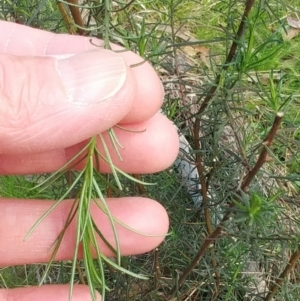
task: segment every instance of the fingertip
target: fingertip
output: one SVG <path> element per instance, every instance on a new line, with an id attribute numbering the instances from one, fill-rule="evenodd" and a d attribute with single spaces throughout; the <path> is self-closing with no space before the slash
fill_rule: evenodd
<path id="1" fill-rule="evenodd" d="M 155 71 L 152 66 L 147 61 L 142 64 L 131 68 L 131 69 L 137 81 L 137 94 L 135 100 L 131 109 L 127 115 L 121 120 L 120 124 L 124 124 L 141 122 L 147 120 L 155 115 L 162 105 L 164 96 L 164 91 L 163 86 L 160 79 Z M 126 56 L 127 63 L 132 62 L 142 62 L 142 59 L 135 54 L 131 53 Z"/>
<path id="2" fill-rule="evenodd" d="M 120 242 L 121 254 L 124 255 L 136 255 L 151 251 L 161 244 L 168 232 L 169 226 L 169 220 L 168 215 L 164 207 L 158 202 L 152 199 L 140 197 L 128 197 L 126 198 L 109 200 L 109 208 L 117 222 L 116 222 L 116 226 Z M 105 225 L 109 225 L 109 221 L 107 216 L 103 216 L 103 214 L 94 204 L 92 207 L 94 217 L 97 224 Z M 107 238 L 113 246 L 115 245 L 114 234 L 112 228 L 102 228 Z M 107 254 L 111 253 L 110 249 L 104 244 L 102 251 Z"/>
<path id="3" fill-rule="evenodd" d="M 69 300 L 70 289 L 70 285 L 46 285 L 42 286 L 28 287 L 9 289 L 4 289 L 0 290 L 0 300 L 3 301 L 41 301 L 39 300 L 48 301 L 64 301 Z M 74 285 L 72 297 L 72 301 L 80 301 L 84 300 L 86 301 L 93 300 L 88 286 L 82 285 Z M 95 293 L 96 301 L 101 301 L 102 299 L 100 294 L 96 291 Z"/>

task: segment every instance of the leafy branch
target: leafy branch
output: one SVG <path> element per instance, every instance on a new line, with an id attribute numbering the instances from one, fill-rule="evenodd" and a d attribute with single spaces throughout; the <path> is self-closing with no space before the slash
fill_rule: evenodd
<path id="1" fill-rule="evenodd" d="M 247 191 L 251 182 L 260 169 L 266 161 L 268 150 L 272 143 L 277 132 L 283 117 L 283 113 L 279 112 L 276 116 L 273 123 L 271 130 L 262 144 L 262 149 L 255 165 L 248 173 L 243 180 L 241 187 L 242 192 L 246 192 Z M 226 223 L 232 215 L 233 210 L 228 210 L 220 222 L 212 233 L 207 237 L 205 239 L 200 249 L 190 264 L 178 279 L 178 286 L 182 285 L 184 281 L 187 277 L 193 270 L 208 249 L 220 235 Z M 170 295 L 174 294 L 178 288 L 176 284 L 171 290 L 169 294 Z M 233 208 L 235 206 L 235 202 L 229 203 L 229 208 Z"/>
<path id="2" fill-rule="evenodd" d="M 225 224 L 232 214 L 232 210 L 229 210 L 225 215 L 217 227 L 213 231 L 208 204 L 208 182 L 207 175 L 205 175 L 204 168 L 200 153 L 200 132 L 201 116 L 210 102 L 214 97 L 221 83 L 222 75 L 229 67 L 232 63 L 236 54 L 239 45 L 244 36 L 248 17 L 251 11 L 255 1 L 253 0 L 247 0 L 245 4 L 245 8 L 239 27 L 228 54 L 222 67 L 202 103 L 195 117 L 195 122 L 193 128 L 193 134 L 194 148 L 196 160 L 196 166 L 200 179 L 201 189 L 203 200 L 201 207 L 204 207 L 206 227 L 207 225 L 208 236 L 205 240 L 200 249 L 193 260 L 180 277 L 177 284 L 172 288 L 169 295 L 172 295 L 177 289 L 177 285 L 180 286 L 198 263 L 206 251 L 214 242 L 219 236 Z M 272 143 L 277 132 L 283 116 L 283 113 L 279 112 L 276 116 L 269 134 L 262 143 L 263 147 L 261 152 L 254 167 L 248 171 L 247 175 L 244 178 L 240 189 L 244 192 L 248 191 L 249 186 L 255 176 L 266 161 L 268 150 Z M 216 290 L 213 297 L 216 297 L 218 293 L 218 288 L 220 281 L 218 272 L 216 275 Z M 213 256 L 212 260 L 212 264 L 216 271 L 217 264 Z M 236 202 L 234 201 L 228 206 L 231 208 L 235 206 Z M 235 82 L 231 83 L 233 87 Z"/>
<path id="3" fill-rule="evenodd" d="M 278 290 L 279 290 L 283 283 L 290 273 L 294 268 L 298 261 L 300 257 L 300 245 L 298 245 L 298 247 L 296 251 L 292 253 L 291 257 L 290 257 L 289 261 L 284 269 L 280 275 L 276 280 L 274 284 L 270 287 L 269 291 L 264 300 L 265 301 L 271 301 Z"/>
<path id="4" fill-rule="evenodd" d="M 87 280 L 94 301 L 96 297 L 95 292 L 97 286 L 102 288 L 102 297 L 104 301 L 107 286 L 105 284 L 104 263 L 123 273 L 142 279 L 148 279 L 145 276 L 133 273 L 125 269 L 121 265 L 121 257 L 118 236 L 115 223 L 118 223 L 124 227 L 136 232 L 136 230 L 128 227 L 120 221 L 114 218 L 110 211 L 97 180 L 99 165 L 98 158 L 100 158 L 109 164 L 116 182 L 120 189 L 122 189 L 121 183 L 118 177 L 118 172 L 127 178 L 140 184 L 147 184 L 126 174 L 113 165 L 105 142 L 101 134 L 99 138 L 103 146 L 105 155 L 101 154 L 97 147 L 98 136 L 91 138 L 87 145 L 67 163 L 59 170 L 52 175 L 38 186 L 44 189 L 49 185 L 64 175 L 66 171 L 70 170 L 70 166 L 78 165 L 78 158 L 81 162 L 80 155 L 86 159 L 84 169 L 79 173 L 68 189 L 54 205 L 46 211 L 32 227 L 24 239 L 28 239 L 33 232 L 49 213 L 53 211 L 78 184 L 80 184 L 80 188 L 72 205 L 63 229 L 51 248 L 52 254 L 40 283 L 43 283 L 55 258 L 67 229 L 76 216 L 77 220 L 76 225 L 76 240 L 71 274 L 70 287 L 70 301 L 72 296 L 76 265 L 79 255 L 80 246 L 82 246 L 83 258 Z M 108 216 L 114 236 L 115 248 L 110 244 L 96 224 L 91 214 L 90 208 L 93 201 L 98 208 Z M 97 237 L 99 237 L 115 255 L 116 259 L 116 263 L 104 255 L 98 247 Z M 111 134 L 110 137 L 115 137 Z M 112 144 L 116 143 L 115 140 Z"/>

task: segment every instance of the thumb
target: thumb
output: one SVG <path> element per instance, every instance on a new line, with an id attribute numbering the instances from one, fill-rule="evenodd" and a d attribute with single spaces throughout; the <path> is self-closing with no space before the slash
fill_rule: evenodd
<path id="1" fill-rule="evenodd" d="M 0 154 L 8 153 L 41 152 L 71 146 L 103 131 L 120 121 L 129 111 L 135 96 L 136 87 L 134 78 L 122 57 L 113 52 L 101 49 L 73 55 L 68 55 L 49 57 L 33 57 L 6 55 L 0 55 L 0 135 L 1 139 L 0 148 Z"/>

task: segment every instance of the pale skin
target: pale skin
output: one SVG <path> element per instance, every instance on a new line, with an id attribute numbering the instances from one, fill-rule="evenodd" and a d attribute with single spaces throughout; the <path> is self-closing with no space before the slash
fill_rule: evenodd
<path id="1" fill-rule="evenodd" d="M 0 21 L 0 174 L 29 174 L 55 171 L 65 163 L 84 145 L 84 141 L 117 124 L 139 132 L 134 134 L 116 128 L 117 135 L 124 148 L 121 152 L 124 161 L 120 162 L 116 155 L 112 156 L 115 163 L 127 173 L 150 173 L 162 170 L 170 166 L 176 157 L 179 145 L 176 129 L 168 119 L 158 112 L 163 100 L 163 90 L 158 76 L 148 63 L 135 68 L 128 66 L 141 62 L 141 58 L 130 52 L 115 53 L 96 47 L 90 43 L 89 38 L 76 36 L 58 35 L 7 22 Z M 29 229 L 40 216 L 54 201 L 20 199 L 16 200 L 1 198 L 0 203 L 0 267 L 41 262 L 47 262 L 50 256 L 48 250 L 62 228 L 72 200 L 65 201 L 42 223 L 28 240 L 24 242 L 24 237 Z M 122 255 L 140 254 L 151 250 L 160 244 L 168 231 L 168 217 L 164 208 L 156 201 L 146 198 L 129 197 L 125 198 L 107 200 L 113 215 L 139 232 L 151 234 L 151 237 L 138 234 L 118 226 Z M 52 301 L 68 301 L 69 285 L 52 286 L 46 285 L 41 287 L 32 287 L 13 289 L 0 289 L 0 301 Z M 73 254 L 75 225 L 73 222 L 67 233 L 55 260 L 64 260 L 71 259 Z M 108 239 L 113 243 L 113 236 L 106 217 L 92 206 L 92 214 Z M 76 284 L 72 301 L 91 300 L 88 287 Z M 59 62 L 52 55 L 71 54 L 75 53 L 79 56 Z M 105 255 L 112 255 L 100 240 L 99 244 Z M 109 167 L 102 163 L 101 172 L 109 172 Z M 91 75 L 85 85 L 81 80 Z M 101 45 L 101 41 L 93 40 L 96 44 Z M 95 62 L 99 62 L 100 69 Z"/>

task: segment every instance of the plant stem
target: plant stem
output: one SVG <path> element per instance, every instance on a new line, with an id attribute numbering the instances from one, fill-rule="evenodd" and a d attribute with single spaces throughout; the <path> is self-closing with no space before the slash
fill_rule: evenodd
<path id="1" fill-rule="evenodd" d="M 64 4 L 60 2 L 58 2 L 57 5 L 62 16 L 65 24 L 67 28 L 69 33 L 75 35 L 76 33 L 76 29 L 73 22 L 72 21 L 68 12 L 66 9 Z"/>
<path id="2" fill-rule="evenodd" d="M 73 18 L 76 25 L 78 25 L 77 27 L 77 31 L 79 35 L 86 35 L 87 33 L 84 29 L 83 31 L 84 25 L 84 23 L 82 18 L 81 13 L 78 7 L 78 0 L 67 0 L 67 1 L 69 4 L 69 8 L 71 12 Z"/>
<path id="3" fill-rule="evenodd" d="M 288 263 L 283 271 L 280 275 L 276 280 L 272 287 L 271 286 L 270 290 L 264 300 L 265 301 L 271 301 L 273 297 L 278 290 L 281 286 L 283 284 L 284 280 L 294 268 L 300 257 L 300 245 L 299 245 L 296 251 L 292 254 Z"/>
<path id="4" fill-rule="evenodd" d="M 241 186 L 241 190 L 245 191 L 254 177 L 266 161 L 267 153 L 267 147 L 270 147 L 278 130 L 280 124 L 283 117 L 283 113 L 277 113 L 272 126 L 265 140 L 264 139 L 263 147 L 256 163 L 252 169 L 248 173 L 245 177 Z M 232 214 L 232 210 L 228 210 L 220 222 L 212 233 L 207 237 L 205 239 L 200 249 L 192 261 L 180 277 L 178 281 L 178 286 L 181 286 L 184 281 L 187 277 L 190 274 L 201 259 L 211 244 L 218 238 L 222 231 L 226 222 L 228 221 Z M 178 287 L 175 284 L 168 295 L 173 295 Z M 229 204 L 229 208 L 233 208 L 235 206 L 233 202 Z M 251 176 L 248 175 L 251 173 Z"/>
<path id="5" fill-rule="evenodd" d="M 257 161 L 254 167 L 249 171 L 247 175 L 244 179 L 241 188 L 243 191 L 247 191 L 250 183 L 251 183 L 254 177 L 260 169 L 266 160 L 268 152 L 268 150 L 267 150 L 271 145 L 274 139 L 279 127 L 282 120 L 284 114 L 282 112 L 278 112 L 276 116 L 272 127 L 271 130 L 266 138 L 262 144 L 263 148 Z"/>
<path id="6" fill-rule="evenodd" d="M 231 47 L 224 63 L 208 93 L 201 105 L 196 115 L 196 119 L 193 127 L 194 149 L 196 156 L 196 167 L 200 178 L 201 190 L 203 199 L 203 203 L 202 209 L 204 206 L 205 219 L 207 230 L 209 235 L 217 235 L 216 238 L 220 233 L 222 228 L 221 226 L 218 230 L 218 226 L 213 232 L 208 204 L 208 197 L 207 193 L 208 187 L 208 183 L 205 176 L 204 171 L 202 160 L 200 154 L 200 133 L 201 115 L 205 110 L 211 100 L 214 96 L 220 84 L 222 72 L 228 69 L 229 65 L 232 61 L 237 50 L 238 46 L 238 42 L 240 41 L 244 34 L 247 19 L 249 15 L 254 4 L 255 0 L 247 0 L 245 6 L 244 12 L 237 32 L 236 37 L 233 41 Z M 216 269 L 217 263 L 213 255 L 212 260 L 212 264 L 215 269 L 216 273 L 216 290 L 214 294 L 216 298 L 218 293 L 218 289 L 220 282 L 220 277 L 218 272 Z M 212 242 L 208 242 L 203 244 L 205 251 Z M 200 249 L 199 253 L 202 258 L 203 253 L 202 255 Z M 198 261 L 195 256 L 196 265 Z M 227 220 L 226 218 L 224 222 Z"/>
<path id="7" fill-rule="evenodd" d="M 197 113 L 198 116 L 200 116 L 204 111 L 208 105 L 208 104 L 213 97 L 220 83 L 221 77 L 222 72 L 227 70 L 235 55 L 238 46 L 240 41 L 244 34 L 247 19 L 250 13 L 252 8 L 255 1 L 256 0 L 247 0 L 245 5 L 245 9 L 238 29 L 236 36 L 232 43 L 231 47 L 227 56 L 224 64 L 223 64 L 221 69 L 216 78 L 215 82 L 211 87 L 200 107 Z M 198 117 L 197 117 L 198 120 L 200 118 Z"/>

